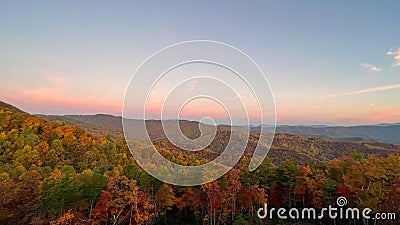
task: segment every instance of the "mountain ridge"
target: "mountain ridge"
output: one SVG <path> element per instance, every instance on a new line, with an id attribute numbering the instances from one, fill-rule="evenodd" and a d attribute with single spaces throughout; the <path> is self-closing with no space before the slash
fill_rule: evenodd
<path id="1" fill-rule="evenodd" d="M 275 163 L 279 164 L 286 158 L 292 158 L 297 164 L 324 162 L 337 158 L 355 151 L 360 152 L 366 155 L 373 154 L 382 156 L 386 156 L 392 153 L 397 154 L 400 152 L 400 146 L 392 143 L 386 143 L 360 138 L 351 138 L 335 139 L 327 136 L 297 135 L 299 134 L 282 133 L 278 126 L 274 141 L 268 155 Z M 78 123 L 80 120 L 85 119 L 80 126 L 92 132 L 105 135 L 122 140 L 124 139 L 121 117 L 99 115 L 95 116 L 83 116 L 72 115 L 64 117 L 62 116 L 41 116 L 41 118 L 50 120 L 67 118 L 62 122 L 71 123 Z M 176 148 L 170 143 L 165 143 L 165 137 L 160 126 L 160 121 L 154 120 L 146 121 L 149 125 L 148 134 L 159 144 L 164 145 L 171 150 Z M 216 142 L 211 145 L 210 151 L 201 156 L 210 159 L 214 159 L 222 150 L 229 138 L 227 131 L 225 137 L 217 137 Z M 179 121 L 184 134 L 194 137 L 198 136 L 198 122 L 194 121 Z M 255 146 L 260 130 L 254 129 L 251 132 L 251 140 L 248 145 L 247 156 L 251 157 L 252 150 Z M 229 130 L 226 126 L 218 126 L 220 131 Z M 185 154 L 183 150 L 176 149 L 181 154 Z M 101 124 L 92 124 L 99 120 Z M 115 131 L 117 133 L 107 133 Z M 131 120 L 134 122 L 139 120 Z M 109 122 L 113 124 L 106 124 Z"/>
<path id="2" fill-rule="evenodd" d="M 328 137 L 339 141 L 348 139 L 349 140 L 353 139 L 369 141 L 386 142 L 384 143 L 400 144 L 400 123 L 395 123 L 391 124 L 362 125 L 348 126 L 308 125 L 277 125 L 276 129 L 276 133 L 282 133 L 306 136 L 307 137 Z M 75 125 L 80 126 L 92 132 L 102 130 L 105 126 L 110 131 L 109 133 L 114 138 L 123 139 L 122 130 L 122 116 L 117 116 L 105 114 L 85 115 L 66 115 L 62 116 L 56 115 L 42 115 L 40 114 L 35 116 L 37 116 L 43 119 L 51 121 L 59 120 L 71 125 Z M 259 126 L 250 126 L 250 130 L 258 130 L 262 128 L 270 132 L 270 127 L 258 125 Z M 133 121 L 143 121 L 138 119 L 126 119 Z M 229 127 L 229 125 L 217 125 L 223 127 Z M 182 120 L 182 121 L 195 122 L 197 121 Z M 119 136 L 115 134 L 119 132 Z M 102 134 L 107 135 L 107 132 Z"/>

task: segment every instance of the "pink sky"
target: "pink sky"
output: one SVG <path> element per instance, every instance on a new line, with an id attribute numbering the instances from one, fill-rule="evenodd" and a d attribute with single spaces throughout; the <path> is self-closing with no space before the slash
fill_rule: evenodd
<path id="1" fill-rule="evenodd" d="M 36 114 L 92 114 L 103 113 L 115 115 L 121 115 L 122 104 L 123 96 L 111 98 L 103 98 L 87 96 L 83 97 L 71 95 L 62 91 L 64 89 L 48 88 L 42 88 L 32 89 L 22 89 L 18 92 L 9 91 L 4 93 L 1 100 L 16 106 L 25 111 Z M 299 124 L 323 124 L 352 125 L 363 124 L 394 123 L 400 121 L 400 109 L 377 107 L 372 104 L 367 105 L 363 108 L 356 110 L 358 104 L 354 104 L 356 109 L 348 108 L 338 108 L 337 106 L 313 105 L 316 102 L 302 102 L 303 105 L 310 107 L 297 108 L 297 104 L 289 103 L 276 105 L 278 123 Z M 200 120 L 202 118 L 208 116 L 217 120 L 223 120 L 229 117 L 223 108 L 212 104 L 208 108 L 203 104 L 198 103 L 188 104 L 182 111 L 180 117 Z M 160 109 L 159 105 L 153 106 L 149 105 L 147 109 L 148 115 L 159 115 Z"/>

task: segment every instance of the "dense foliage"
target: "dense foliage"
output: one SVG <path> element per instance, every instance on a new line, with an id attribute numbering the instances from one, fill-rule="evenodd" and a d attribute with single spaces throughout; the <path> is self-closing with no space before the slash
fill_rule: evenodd
<path id="1" fill-rule="evenodd" d="M 376 211 L 400 213 L 400 156 L 393 154 L 387 157 L 369 156 L 355 152 L 329 162 L 312 165 L 299 165 L 288 159 L 276 166 L 268 157 L 257 170 L 252 172 L 247 171 L 246 156 L 239 165 L 217 181 L 194 187 L 178 187 L 159 182 L 143 171 L 131 156 L 124 142 L 91 134 L 78 127 L 65 125 L 61 121 L 49 122 L 27 114 L 7 105 L 0 106 L 0 224 L 199 224 L 277 224 L 277 221 L 260 220 L 255 213 L 266 201 L 272 207 L 311 207 L 320 208 L 335 203 L 337 196 L 346 196 L 350 205 L 362 208 L 369 207 Z M 169 144 L 159 141 L 163 154 L 171 160 L 184 164 L 199 163 L 207 159 L 187 157 L 173 151 L 168 152 Z M 315 221 L 301 221 L 301 223 L 320 223 Z M 385 221 L 394 225 L 397 221 Z M 300 221 L 287 221 L 287 223 L 295 223 Z"/>

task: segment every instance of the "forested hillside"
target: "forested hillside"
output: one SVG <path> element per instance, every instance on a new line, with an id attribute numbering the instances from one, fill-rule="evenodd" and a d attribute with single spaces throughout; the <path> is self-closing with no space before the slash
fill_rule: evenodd
<path id="1" fill-rule="evenodd" d="M 359 143 L 340 143 L 327 139 L 313 139 L 292 135 L 278 134 L 270 155 L 255 172 L 248 172 L 247 167 L 256 136 L 251 139 L 248 152 L 237 166 L 220 179 L 200 186 L 190 187 L 180 187 L 162 183 L 148 175 L 134 162 L 124 141 L 86 131 L 80 127 L 67 125 L 60 121 L 49 122 L 30 115 L 0 101 L 0 224 L 213 224 L 334 224 L 327 217 L 321 221 L 297 221 L 261 220 L 256 216 L 257 209 L 266 202 L 273 207 L 314 207 L 319 209 L 335 203 L 338 196 L 345 196 L 351 206 L 372 208 L 376 212 L 400 212 L 400 159 L 398 146 L 389 144 Z M 206 162 L 214 157 L 222 148 L 226 134 L 224 130 L 220 130 L 221 134 L 217 142 L 210 145 L 205 153 L 197 155 L 185 155 L 165 140 L 159 139 L 154 142 L 162 154 L 172 161 L 188 165 L 195 163 Z M 362 223 L 367 221 L 335 221 L 336 224 Z M 395 224 L 400 221 L 379 221 L 378 224 Z"/>
<path id="2" fill-rule="evenodd" d="M 373 154 L 378 156 L 387 157 L 390 153 L 400 153 L 400 145 L 371 141 L 363 139 L 346 139 L 338 141 L 334 139 L 326 137 L 313 137 L 282 133 L 276 133 L 269 155 L 274 164 L 279 164 L 288 157 L 295 161 L 297 165 L 310 164 L 321 162 L 325 163 L 333 159 L 341 157 L 346 155 L 353 151 L 362 153 L 366 155 Z M 122 118 L 109 115 L 98 114 L 100 115 L 68 115 L 64 116 L 38 115 L 39 117 L 51 122 L 59 121 L 67 125 L 72 125 L 81 127 L 92 133 L 120 141 L 124 140 L 122 125 Z M 198 153 L 202 157 L 210 160 L 218 156 L 225 148 L 229 140 L 230 130 L 229 126 L 224 125 L 217 128 L 218 132 L 214 140 L 209 147 L 203 151 Z M 169 150 L 176 150 L 173 145 L 166 140 L 160 120 L 150 120 L 146 122 L 148 132 L 151 138 L 157 142 L 159 147 L 165 145 L 169 147 Z M 190 138 L 196 138 L 200 134 L 198 122 L 181 120 L 179 123 L 183 134 Z M 253 127 L 246 153 L 248 157 L 251 157 L 252 151 L 257 144 L 259 129 Z M 126 121 L 131 124 L 138 123 L 138 120 L 131 119 Z M 144 134 L 135 134 L 135 136 L 144 138 Z M 281 131 L 278 127 L 277 132 Z M 186 152 L 181 153 L 186 155 Z"/>

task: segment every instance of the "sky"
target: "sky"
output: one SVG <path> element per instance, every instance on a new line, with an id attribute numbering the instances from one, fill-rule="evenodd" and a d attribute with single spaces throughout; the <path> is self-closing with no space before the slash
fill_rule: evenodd
<path id="1" fill-rule="evenodd" d="M 91 114 L 102 113 L 121 115 L 125 91 L 134 72 L 148 57 L 161 49 L 180 42 L 194 40 L 212 40 L 229 44 L 243 51 L 253 59 L 264 73 L 269 82 L 276 105 L 276 117 L 279 124 L 311 124 L 350 125 L 400 122 L 400 1 L 292 1 L 276 1 L 79 1 L 0 1 L 0 99 L 30 113 L 53 114 Z M 218 117 L 224 113 L 216 103 L 205 104 L 204 100 L 186 105 L 185 115 Z M 210 110 L 195 114 L 208 106 Z M 161 85 L 160 90 L 166 87 Z"/>

